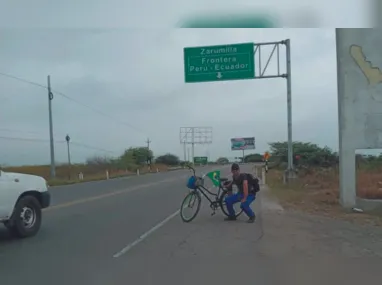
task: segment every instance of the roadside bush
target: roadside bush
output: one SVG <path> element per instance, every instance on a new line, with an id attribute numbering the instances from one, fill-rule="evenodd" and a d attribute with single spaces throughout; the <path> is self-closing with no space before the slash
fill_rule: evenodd
<path id="1" fill-rule="evenodd" d="M 308 142 L 293 142 L 294 165 L 298 166 L 313 167 L 332 167 L 338 164 L 338 154 L 326 146 L 324 147 L 320 147 L 316 144 Z M 271 158 L 279 163 L 287 163 L 288 146 L 288 142 L 269 142 Z"/>
<path id="2" fill-rule="evenodd" d="M 141 173 L 148 172 L 148 164 L 153 162 L 153 152 L 145 147 L 138 147 L 126 149 L 122 155 L 116 158 L 101 156 L 96 156 L 88 158 L 85 163 L 68 165 L 69 164 L 56 164 L 56 178 L 53 184 L 63 184 L 59 181 L 68 180 L 74 181 L 78 180 L 79 173 L 83 173 L 85 180 L 91 179 L 89 180 L 105 179 L 107 170 L 109 173 L 109 177 L 115 177 L 127 175 L 136 172 L 139 168 Z M 4 171 L 29 174 L 41 176 L 50 181 L 50 165 L 26 165 L 28 166 L 8 167 L 2 167 Z M 174 161 L 162 161 L 152 165 L 152 171 L 156 171 L 157 167 L 159 171 L 167 171 L 167 165 L 172 165 Z"/>
<path id="3" fill-rule="evenodd" d="M 170 153 L 167 153 L 167 154 L 160 156 L 157 157 L 155 161 L 156 163 L 165 164 L 171 166 L 177 166 L 181 164 L 181 163 L 178 156 L 174 155 Z"/>

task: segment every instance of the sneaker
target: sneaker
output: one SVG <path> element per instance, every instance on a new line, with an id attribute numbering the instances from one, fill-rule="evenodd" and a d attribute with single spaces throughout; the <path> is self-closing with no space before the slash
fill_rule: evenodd
<path id="1" fill-rule="evenodd" d="M 252 216 L 254 217 L 250 217 L 247 222 L 248 223 L 254 223 L 256 219 L 256 216 Z"/>
<path id="2" fill-rule="evenodd" d="M 227 217 L 223 220 L 226 221 L 236 221 L 236 217 L 232 216 L 228 216 L 230 217 Z"/>

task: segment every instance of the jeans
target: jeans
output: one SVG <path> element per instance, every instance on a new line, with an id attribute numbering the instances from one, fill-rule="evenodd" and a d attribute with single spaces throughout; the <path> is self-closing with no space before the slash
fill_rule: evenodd
<path id="1" fill-rule="evenodd" d="M 242 193 L 237 193 L 232 195 L 225 198 L 226 206 L 229 214 L 234 217 L 235 216 L 235 212 L 233 206 L 236 203 L 241 202 L 244 196 Z M 249 194 L 244 202 L 242 202 L 240 206 L 249 218 L 250 217 L 254 217 L 255 215 L 253 211 L 250 207 L 250 204 L 256 199 L 256 195 L 254 194 Z"/>

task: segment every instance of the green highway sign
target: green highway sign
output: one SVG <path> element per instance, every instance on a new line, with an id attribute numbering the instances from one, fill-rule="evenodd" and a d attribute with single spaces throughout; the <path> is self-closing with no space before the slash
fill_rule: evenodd
<path id="1" fill-rule="evenodd" d="M 208 158 L 206 157 L 194 157 L 194 163 L 197 164 L 207 164 L 208 160 Z"/>
<path id="2" fill-rule="evenodd" d="M 254 79 L 255 76 L 254 43 L 242 43 L 239 44 L 197 47 L 190 47 L 184 48 L 184 62 L 185 82 L 187 83 L 234 80 L 249 79 Z"/>

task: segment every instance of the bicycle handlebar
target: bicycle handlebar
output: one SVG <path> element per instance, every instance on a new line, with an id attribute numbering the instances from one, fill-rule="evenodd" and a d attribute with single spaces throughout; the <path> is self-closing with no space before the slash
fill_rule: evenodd
<path id="1" fill-rule="evenodd" d="M 195 170 L 192 166 L 188 165 L 187 166 L 188 168 L 193 171 L 194 176 L 196 176 L 196 174 Z"/>

